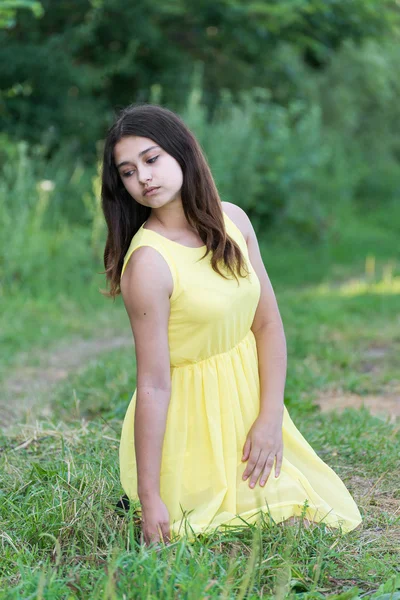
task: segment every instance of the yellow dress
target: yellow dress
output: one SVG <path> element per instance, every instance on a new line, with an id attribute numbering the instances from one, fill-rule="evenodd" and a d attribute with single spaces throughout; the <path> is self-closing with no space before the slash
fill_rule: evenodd
<path id="1" fill-rule="evenodd" d="M 194 534 L 226 525 L 240 525 L 256 522 L 262 513 L 266 520 L 278 522 L 302 514 L 307 518 L 348 532 L 361 523 L 361 517 L 356 504 L 342 481 L 330 467 L 322 461 L 294 425 L 285 406 L 283 421 L 284 457 L 280 476 L 275 479 L 274 466 L 264 488 L 257 483 L 252 490 L 242 477 L 246 464 L 241 459 L 246 436 L 259 411 L 260 389 L 256 341 L 251 327 L 260 296 L 260 282 L 250 262 L 246 242 L 241 232 L 224 212 L 227 234 L 238 243 L 248 263 L 250 278 L 239 278 L 239 286 L 234 278 L 224 279 L 210 266 L 211 254 L 202 260 L 206 247 L 191 248 L 170 240 L 155 232 L 141 227 L 134 236 L 125 257 L 122 273 L 132 253 L 141 246 L 151 246 L 163 256 L 171 271 L 174 285 L 168 329 L 172 387 L 163 445 L 160 478 L 160 496 L 168 508 L 172 535 L 192 538 Z M 124 419 L 120 443 L 120 474 L 122 487 L 130 500 L 137 500 L 137 479 L 134 444 L 134 416 L 136 397 L 135 390 Z"/>

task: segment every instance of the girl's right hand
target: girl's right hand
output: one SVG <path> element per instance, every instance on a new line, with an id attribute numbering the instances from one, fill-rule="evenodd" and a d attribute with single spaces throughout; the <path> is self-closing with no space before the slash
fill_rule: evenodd
<path id="1" fill-rule="evenodd" d="M 168 510 L 166 506 L 159 496 L 156 496 L 141 503 L 142 509 L 142 531 L 146 545 L 163 541 L 167 544 L 170 540 L 170 527 Z"/>

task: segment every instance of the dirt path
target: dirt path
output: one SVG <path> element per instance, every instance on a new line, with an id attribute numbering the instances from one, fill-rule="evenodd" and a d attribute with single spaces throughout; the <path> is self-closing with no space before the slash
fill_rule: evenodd
<path id="1" fill-rule="evenodd" d="M 90 340 L 78 339 L 69 340 L 57 346 L 50 351 L 35 352 L 35 360 L 40 365 L 35 367 L 29 366 L 29 358 L 25 359 L 27 364 L 13 370 L 0 391 L 0 426 L 6 427 L 19 421 L 25 421 L 29 415 L 34 416 L 35 409 L 44 405 L 43 401 L 54 386 L 64 380 L 73 372 L 84 367 L 101 353 L 125 347 L 133 346 L 132 334 L 121 335 L 109 330 L 103 337 Z M 347 407 L 358 408 L 364 406 L 375 416 L 395 422 L 400 416 L 400 383 L 380 395 L 370 395 L 362 396 L 338 391 L 322 392 L 316 400 L 323 412 L 334 410 L 342 411 Z"/>
<path id="2" fill-rule="evenodd" d="M 388 419 L 393 422 L 400 418 L 400 383 L 398 387 L 386 391 L 380 395 L 369 395 L 361 396 L 357 394 L 334 392 L 323 393 L 315 400 L 320 407 L 322 412 L 327 412 L 334 410 L 341 412 L 347 408 L 354 408 L 358 409 L 364 406 L 368 409 L 371 414 L 385 420 Z"/>
<path id="3" fill-rule="evenodd" d="M 0 426 L 6 427 L 20 420 L 25 420 L 26 416 L 37 407 L 43 405 L 43 399 L 54 386 L 67 378 L 73 372 L 83 367 L 93 359 L 104 352 L 125 347 L 133 346 L 132 334 L 122 335 L 117 335 L 112 331 L 100 338 L 90 340 L 78 339 L 70 340 L 55 347 L 51 352 L 47 351 L 35 352 L 35 361 L 39 362 L 40 366 L 34 367 L 27 365 L 14 369 L 10 375 L 5 381 L 0 392 Z"/>

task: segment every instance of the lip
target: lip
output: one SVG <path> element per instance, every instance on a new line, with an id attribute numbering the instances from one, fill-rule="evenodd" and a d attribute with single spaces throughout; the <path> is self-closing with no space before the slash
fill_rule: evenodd
<path id="1" fill-rule="evenodd" d="M 149 195 L 153 195 L 151 194 L 159 189 L 159 187 L 151 187 L 145 190 L 143 195 L 145 196 Z"/>

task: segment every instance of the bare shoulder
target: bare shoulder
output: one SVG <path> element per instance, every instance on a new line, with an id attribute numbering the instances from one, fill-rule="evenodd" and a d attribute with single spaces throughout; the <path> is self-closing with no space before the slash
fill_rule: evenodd
<path id="1" fill-rule="evenodd" d="M 137 389 L 148 387 L 169 389 L 170 383 L 170 361 L 168 339 L 168 327 L 170 312 L 170 305 L 169 296 L 173 287 L 172 277 L 167 264 L 162 256 L 156 249 L 147 246 L 137 248 L 130 256 L 121 280 L 121 292 L 131 325 L 135 346 L 137 369 Z"/>
<path id="2" fill-rule="evenodd" d="M 245 211 L 239 206 L 233 203 L 223 201 L 225 202 L 221 202 L 223 210 L 228 216 L 232 220 L 242 233 L 247 243 L 248 243 L 250 237 L 254 231 L 250 220 Z"/>
<path id="3" fill-rule="evenodd" d="M 167 294 L 167 298 L 171 296 L 173 291 L 173 279 L 168 265 L 165 260 L 159 252 L 150 246 L 142 246 L 134 251 L 129 259 L 120 283 L 121 293 L 125 304 L 132 304 L 132 303 L 148 300 L 150 296 L 154 295 L 160 299 L 164 296 L 164 292 Z"/>

